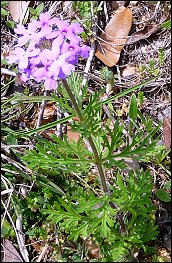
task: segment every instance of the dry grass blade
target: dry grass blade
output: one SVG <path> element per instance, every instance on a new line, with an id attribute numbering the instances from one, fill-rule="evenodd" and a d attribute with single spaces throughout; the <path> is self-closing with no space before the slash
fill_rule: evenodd
<path id="1" fill-rule="evenodd" d="M 100 40 L 95 55 L 105 64 L 110 67 L 114 66 L 118 61 L 119 60 L 121 51 L 126 43 L 129 32 L 131 28 L 132 22 L 132 12 L 129 8 L 123 7 L 121 7 L 114 15 L 111 19 L 109 23 L 107 25 L 105 29 L 105 33 L 100 34 Z"/>

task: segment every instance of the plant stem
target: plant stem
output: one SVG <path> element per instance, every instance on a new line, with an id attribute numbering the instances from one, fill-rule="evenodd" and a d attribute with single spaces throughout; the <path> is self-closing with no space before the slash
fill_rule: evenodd
<path id="1" fill-rule="evenodd" d="M 93 152 L 95 158 L 95 162 L 97 166 L 99 173 L 101 181 L 102 186 L 104 193 L 109 193 L 109 192 L 106 181 L 105 176 L 102 165 L 100 161 L 98 153 L 95 145 L 93 140 L 91 136 L 89 136 L 88 139 L 89 142 Z M 77 114 L 80 119 L 81 122 L 84 121 L 83 118 L 81 111 L 79 108 L 75 98 L 66 80 L 64 80 L 62 81 L 69 96 Z"/>
<path id="2" fill-rule="evenodd" d="M 88 138 L 89 143 L 92 149 L 95 159 L 95 163 L 98 169 L 100 177 L 101 183 L 104 193 L 106 193 L 110 196 L 110 192 L 107 185 L 104 171 L 102 162 L 101 161 L 99 158 L 99 155 L 96 147 L 91 135 Z M 75 98 L 66 80 L 62 80 L 64 86 L 69 96 L 72 103 L 79 118 L 81 122 L 84 121 L 81 111 L 79 108 Z M 125 233 L 126 232 L 125 227 L 125 225 L 121 214 L 117 213 L 117 218 L 120 224 L 121 228 L 121 232 Z M 111 202 L 109 203 L 111 207 L 117 209 L 118 207 L 113 203 Z"/>

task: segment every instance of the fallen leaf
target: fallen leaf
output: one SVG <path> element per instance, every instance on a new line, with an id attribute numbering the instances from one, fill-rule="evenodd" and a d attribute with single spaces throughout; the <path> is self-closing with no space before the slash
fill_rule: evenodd
<path id="1" fill-rule="evenodd" d="M 97 49 L 95 55 L 106 65 L 110 67 L 114 66 L 118 61 L 120 57 L 121 50 L 122 50 L 127 41 L 127 38 L 132 25 L 132 11 L 128 8 L 127 8 L 123 6 L 122 7 L 118 9 L 111 19 L 110 21 L 107 25 L 104 31 L 100 36 L 100 39 L 98 39 L 98 44 Z"/>
<path id="2" fill-rule="evenodd" d="M 100 249 L 98 245 L 93 241 L 88 239 L 87 239 L 83 241 L 85 242 L 84 243 L 88 250 L 89 255 L 93 258 L 98 258 L 96 259 L 100 258 Z"/>
<path id="3" fill-rule="evenodd" d="M 134 76 L 132 75 L 136 74 L 136 69 L 133 65 L 133 67 L 128 65 L 126 66 L 122 69 L 122 77 L 125 78 L 130 76 Z"/>
<path id="4" fill-rule="evenodd" d="M 67 137 L 69 141 L 69 143 L 73 141 L 72 140 L 76 142 L 77 143 L 80 138 L 80 134 L 76 131 L 73 131 L 70 125 L 67 125 Z"/>
<path id="5" fill-rule="evenodd" d="M 45 107 L 43 117 L 42 124 L 44 125 L 51 122 L 55 121 L 57 117 L 57 108 L 54 104 L 53 102 L 47 102 L 46 106 Z"/>
<path id="6" fill-rule="evenodd" d="M 1 262 L 23 262 L 23 261 L 20 255 L 15 248 L 12 243 L 12 242 L 6 239 L 3 242 L 3 244 L 1 253 L 1 257 L 4 257 L 0 259 L 3 261 Z"/>
<path id="7" fill-rule="evenodd" d="M 24 16 L 27 10 L 28 4 L 28 2 L 26 1 L 9 1 L 8 5 L 9 11 L 13 20 L 17 23 L 20 21 L 21 22 L 22 22 L 21 20 L 22 16 L 24 19 Z M 28 14 L 29 16 L 29 12 L 27 12 Z"/>
<path id="8" fill-rule="evenodd" d="M 144 28 L 132 34 L 128 39 L 126 43 L 127 44 L 132 44 L 140 40 L 146 39 L 150 37 L 152 35 L 158 32 L 159 29 L 161 28 L 160 25 L 146 25 Z"/>
<path id="9" fill-rule="evenodd" d="M 171 148 L 171 120 L 169 118 L 165 117 L 164 116 L 163 125 L 163 136 L 165 145 L 169 148 Z"/>

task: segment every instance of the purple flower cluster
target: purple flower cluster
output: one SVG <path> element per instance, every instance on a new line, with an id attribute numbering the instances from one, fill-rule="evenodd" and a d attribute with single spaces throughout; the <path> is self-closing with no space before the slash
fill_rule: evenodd
<path id="1" fill-rule="evenodd" d="M 34 79 L 38 82 L 44 81 L 45 89 L 48 90 L 57 89 L 57 79 L 65 79 L 71 72 L 75 70 L 75 66 L 78 62 L 78 56 L 81 56 L 83 58 L 88 58 L 90 49 L 87 45 L 82 45 L 81 43 L 82 39 L 79 35 L 83 30 L 81 26 L 77 23 L 73 23 L 69 25 L 66 21 L 62 21 L 56 17 L 51 18 L 49 13 L 47 12 L 41 14 L 38 21 L 34 20 L 29 23 L 27 29 L 22 25 L 18 25 L 14 32 L 19 34 L 18 43 L 12 53 L 12 54 L 7 57 L 9 64 L 18 63 L 18 68 L 21 75 L 21 80 L 25 82 L 30 79 Z"/>

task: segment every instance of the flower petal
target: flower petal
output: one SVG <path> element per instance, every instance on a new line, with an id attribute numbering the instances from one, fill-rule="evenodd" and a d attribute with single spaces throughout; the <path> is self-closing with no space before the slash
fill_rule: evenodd
<path id="1" fill-rule="evenodd" d="M 64 74 L 68 75 L 72 74 L 70 73 L 75 70 L 75 66 L 66 62 L 67 61 L 61 61 L 62 68 L 61 66 L 61 68 L 64 73 Z"/>
<path id="2" fill-rule="evenodd" d="M 52 28 L 47 25 L 43 26 L 42 25 L 41 32 L 42 33 L 46 35 L 51 33 L 52 32 Z"/>
<path id="3" fill-rule="evenodd" d="M 53 78 L 46 78 L 44 84 L 46 90 L 52 90 L 53 88 L 53 90 L 57 88 L 57 81 L 52 79 Z"/>
<path id="4" fill-rule="evenodd" d="M 55 75 L 53 76 L 58 76 L 60 68 L 60 65 L 59 60 L 57 60 L 53 62 L 49 68 L 49 75 L 51 76 Z"/>
<path id="5" fill-rule="evenodd" d="M 32 74 L 34 78 L 35 77 L 37 80 L 42 80 L 46 75 L 47 71 L 45 67 L 39 68 L 35 67 L 33 70 Z"/>
<path id="6" fill-rule="evenodd" d="M 27 31 L 23 25 L 17 25 L 17 28 L 14 29 L 14 31 L 16 34 L 20 34 L 23 35 L 27 33 Z"/>
<path id="7" fill-rule="evenodd" d="M 19 65 L 18 64 L 19 69 L 23 69 L 27 68 L 28 64 L 28 58 L 25 54 L 25 56 L 21 56 L 20 58 Z"/>
<path id="8" fill-rule="evenodd" d="M 46 13 L 42 13 L 39 18 L 40 20 L 40 21 L 44 22 L 48 22 L 50 19 L 50 13 L 48 12 L 44 12 Z"/>

